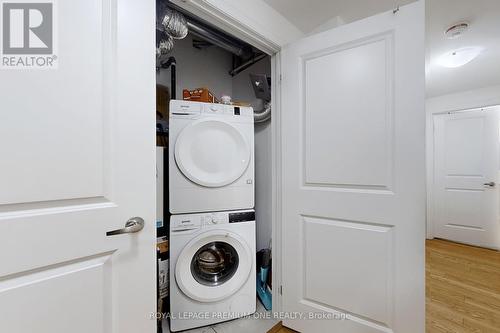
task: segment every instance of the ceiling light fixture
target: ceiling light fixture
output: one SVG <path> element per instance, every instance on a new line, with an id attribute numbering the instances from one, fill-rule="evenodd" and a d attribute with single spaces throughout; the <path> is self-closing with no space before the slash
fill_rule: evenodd
<path id="1" fill-rule="evenodd" d="M 438 60 L 439 65 L 448 68 L 455 68 L 463 66 L 475 59 L 482 52 L 482 48 L 478 47 L 465 47 L 452 51 L 448 52 L 442 55 Z"/>

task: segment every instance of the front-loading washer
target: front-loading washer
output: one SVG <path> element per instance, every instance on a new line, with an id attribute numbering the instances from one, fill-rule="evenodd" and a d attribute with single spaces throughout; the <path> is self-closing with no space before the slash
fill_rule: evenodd
<path id="1" fill-rule="evenodd" d="M 208 325 L 234 319 L 254 313 L 256 309 L 255 214 L 253 210 L 236 211 L 194 214 L 172 215 L 170 219 L 170 310 L 170 330 L 174 332 Z"/>
<path id="2" fill-rule="evenodd" d="M 250 209 L 254 207 L 254 128 L 253 109 L 249 107 L 241 107 L 230 105 L 174 100 L 170 101 L 169 135 L 169 209 L 172 214 L 243 209 Z"/>

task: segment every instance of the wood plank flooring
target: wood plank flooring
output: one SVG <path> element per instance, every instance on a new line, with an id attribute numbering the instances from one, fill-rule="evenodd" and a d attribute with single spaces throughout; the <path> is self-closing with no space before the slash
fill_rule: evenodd
<path id="1" fill-rule="evenodd" d="M 440 240 L 428 240 L 426 246 L 426 333 L 500 333 L 500 252 L 468 246 Z"/>
<path id="2" fill-rule="evenodd" d="M 279 323 L 275 325 L 272 329 L 271 329 L 266 333 L 300 333 L 298 332 L 283 326 L 281 321 Z"/>

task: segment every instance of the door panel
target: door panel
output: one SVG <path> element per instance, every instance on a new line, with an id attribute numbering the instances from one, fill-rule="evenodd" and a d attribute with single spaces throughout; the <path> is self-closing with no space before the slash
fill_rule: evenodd
<path id="1" fill-rule="evenodd" d="M 104 178 L 109 178 L 104 169 L 107 157 L 102 153 L 109 142 L 104 143 L 105 133 L 109 131 L 109 123 L 104 122 L 110 115 L 109 99 L 111 86 L 105 84 L 112 74 L 110 47 L 114 38 L 109 29 L 112 22 L 111 0 L 77 0 L 58 4 L 59 46 L 61 57 L 58 68 L 54 70 L 22 71 L 3 71 L 2 77 L 9 93 L 3 101 L 8 107 L 0 125 L 0 132 L 7 138 L 11 138 L 8 145 L 2 145 L 2 153 L 10 158 L 2 160 L 0 178 L 0 203 L 11 204 L 80 198 L 101 197 L 105 195 Z M 94 15 L 83 15 L 79 13 L 91 13 Z"/>
<path id="2" fill-rule="evenodd" d="M 2 70 L 0 76 L 0 107 L 2 114 L 0 125 L 0 171 L 0 331 L 17 333 L 92 332 L 153 332 L 156 323 L 148 315 L 155 310 L 156 299 L 155 260 L 155 142 L 154 1 L 110 0 L 58 1 L 54 14 L 58 28 L 55 32 L 58 42 L 58 68 L 42 70 Z M 123 228 L 127 219 L 139 215 L 146 221 L 142 232 L 108 237 L 106 231 Z"/>
<path id="3" fill-rule="evenodd" d="M 391 32 L 368 40 L 358 41 L 336 48 L 303 56 L 304 98 L 303 118 L 304 118 L 305 184 L 338 187 L 360 187 L 367 188 L 378 187 L 387 188 L 391 182 L 391 151 L 393 107 L 392 95 L 393 83 L 393 37 Z M 335 148 L 335 154 L 325 154 L 324 149 L 325 142 Z M 335 76 L 326 76 L 321 73 L 335 73 Z M 358 98 L 360 92 L 363 92 L 363 98 Z M 346 133 L 345 128 L 351 129 Z"/>
<path id="4" fill-rule="evenodd" d="M 370 225 L 357 222 L 308 217 L 303 217 L 303 231 L 304 239 L 303 243 L 305 268 L 304 285 L 304 298 L 311 302 L 337 308 L 385 323 L 389 322 L 391 305 L 390 290 L 392 265 L 391 240 L 393 236 L 391 227 L 379 225 Z M 317 259 L 324 258 L 326 253 L 335 261 L 335 270 L 325 270 L 325 262 Z M 349 252 L 349 256 L 340 255 Z"/>
<path id="5" fill-rule="evenodd" d="M 433 230 L 436 237 L 442 238 L 473 245 L 494 248 L 500 248 L 500 224 L 498 218 L 499 202 L 497 185 L 492 186 L 484 185 L 491 182 L 498 183 L 499 155 L 499 107 L 488 108 L 434 116 L 434 221 Z"/>
<path id="6" fill-rule="evenodd" d="M 110 269 L 109 265 L 110 255 L 106 255 L 95 258 L 85 259 L 52 267 L 47 267 L 42 271 L 26 272 L 21 275 L 5 280 L 0 283 L 2 301 L 0 303 L 0 310 L 2 314 L 2 327 L 9 327 L 11 332 L 79 332 L 84 333 L 93 332 L 100 333 L 110 332 L 111 320 L 107 315 L 109 304 L 104 304 L 111 296 Z M 28 311 L 30 320 L 25 320 Z M 82 320 L 82 318 L 91 318 L 94 320 Z M 29 303 L 27 303 L 27 294 L 29 294 Z"/>
<path id="7" fill-rule="evenodd" d="M 327 320 L 286 319 L 284 324 L 301 332 L 337 332 L 341 333 L 380 332 L 424 333 L 424 241 L 425 237 L 424 144 L 425 113 L 424 108 L 424 2 L 420 1 L 403 7 L 396 13 L 388 12 L 303 39 L 284 48 L 282 52 L 282 119 L 282 136 L 285 140 L 282 152 L 283 233 L 284 259 L 283 297 L 284 311 L 305 313 L 307 317 L 318 313 L 327 315 Z"/>

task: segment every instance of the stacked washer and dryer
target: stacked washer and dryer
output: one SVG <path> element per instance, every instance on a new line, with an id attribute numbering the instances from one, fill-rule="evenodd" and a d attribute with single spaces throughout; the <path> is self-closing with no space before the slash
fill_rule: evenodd
<path id="1" fill-rule="evenodd" d="M 254 117 L 252 108 L 229 105 L 174 100 L 170 101 L 169 137 L 169 208 L 172 215 L 170 221 L 170 331 L 179 331 L 221 322 L 254 313 L 256 309 L 256 288 L 254 186 Z"/>

